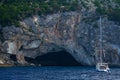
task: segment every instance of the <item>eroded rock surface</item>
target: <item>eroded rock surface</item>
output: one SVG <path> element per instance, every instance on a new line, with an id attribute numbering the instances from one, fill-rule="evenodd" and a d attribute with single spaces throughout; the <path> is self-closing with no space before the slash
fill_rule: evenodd
<path id="1" fill-rule="evenodd" d="M 22 64 L 26 63 L 25 59 L 24 61 L 24 56 L 26 57 L 35 58 L 42 55 L 46 54 L 50 52 L 56 52 L 64 50 L 70 53 L 75 59 L 75 60 L 81 64 L 86 65 L 94 65 L 98 59 L 99 56 L 97 51 L 99 47 L 99 42 L 98 44 L 99 38 L 99 20 L 100 14 L 95 10 L 100 8 L 98 7 L 104 8 L 108 11 L 110 6 L 113 9 L 117 8 L 115 7 L 120 7 L 119 4 L 115 4 L 113 0 L 108 1 L 100 0 L 101 1 L 95 2 L 94 0 L 90 0 L 84 1 L 86 0 L 80 0 L 79 2 L 80 6 L 78 7 L 81 8 L 77 11 L 62 12 L 62 10 L 57 13 L 52 14 L 48 15 L 40 15 L 42 16 L 37 15 L 27 18 L 21 21 L 19 21 L 20 25 L 20 27 L 14 26 L 15 25 L 3 27 L 2 28 L 0 24 L 0 43 L 1 47 L 0 50 L 7 53 L 16 55 L 18 59 L 18 62 Z M 114 65 L 120 65 L 120 25 L 113 21 L 108 20 L 107 16 L 103 16 L 102 19 L 103 34 L 104 43 L 103 43 L 105 51 L 105 55 L 103 55 L 103 57 L 104 61 Z M 99 6 L 95 5 L 99 2 Z"/>
<path id="2" fill-rule="evenodd" d="M 10 54 L 16 54 L 16 55 L 20 54 L 25 56 L 34 58 L 38 56 L 46 54 L 49 52 L 55 52 L 63 50 L 65 50 L 71 54 L 78 62 L 84 65 L 94 65 L 96 61 L 95 56 L 95 49 L 99 46 L 97 45 L 99 38 L 99 17 L 95 17 L 97 16 L 93 13 L 86 16 L 83 16 L 83 14 L 78 12 L 67 12 L 59 14 L 60 13 L 44 16 L 40 16 L 36 15 L 36 16 L 29 18 L 24 19 L 26 20 L 20 21 L 21 27 L 17 27 L 13 26 L 4 27 L 2 31 L 5 40 L 3 44 L 4 48 L 4 51 Z M 102 22 L 104 33 L 104 40 L 105 40 L 104 44 L 106 52 L 106 57 L 104 58 L 105 60 L 106 61 L 111 63 L 120 64 L 120 50 L 119 44 L 120 46 L 119 38 L 120 30 L 120 26 L 111 21 L 109 21 L 105 16 L 102 20 Z M 112 61 L 111 59 L 112 57 Z"/>

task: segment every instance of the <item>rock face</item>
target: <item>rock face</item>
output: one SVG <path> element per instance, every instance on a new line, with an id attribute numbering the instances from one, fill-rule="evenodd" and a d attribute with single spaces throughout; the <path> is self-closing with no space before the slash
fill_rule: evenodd
<path id="1" fill-rule="evenodd" d="M 88 6 L 93 5 L 88 9 L 82 8 L 81 11 L 61 12 L 49 15 L 43 16 L 33 15 L 35 16 L 27 18 L 20 22 L 21 27 L 17 27 L 13 25 L 11 26 L 7 26 L 1 29 L 4 39 L 4 43 L 1 43 L 4 52 L 17 55 L 22 56 L 22 58 L 18 58 L 19 62 L 23 64 L 26 63 L 23 57 L 24 56 L 34 58 L 48 53 L 49 52 L 55 52 L 64 50 L 68 52 L 74 57 L 76 61 L 84 65 L 94 65 L 98 59 L 96 59 L 96 56 L 99 56 L 97 52 L 96 51 L 98 47 L 99 35 L 99 15 L 95 12 L 96 8 L 93 4 L 89 4 Z M 119 43 L 120 35 L 120 25 L 119 25 L 114 22 L 107 19 L 107 17 L 103 17 L 102 20 L 103 31 L 104 36 L 103 37 L 104 41 L 105 57 L 103 54 L 103 57 L 104 61 L 114 65 L 120 65 L 120 41 Z M 22 61 L 19 60 L 21 59 Z"/>

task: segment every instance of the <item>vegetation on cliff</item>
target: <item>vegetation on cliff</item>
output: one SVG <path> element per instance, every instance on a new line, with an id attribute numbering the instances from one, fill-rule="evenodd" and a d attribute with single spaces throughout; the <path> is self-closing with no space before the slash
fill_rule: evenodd
<path id="1" fill-rule="evenodd" d="M 1 3 L 0 8 L 0 15 L 1 13 L 0 18 L 0 22 L 2 25 L 11 24 L 11 23 L 14 24 L 18 24 L 16 20 L 21 20 L 25 18 L 26 17 L 31 16 L 35 14 L 39 14 L 39 15 L 52 13 L 55 12 L 56 12 L 62 8 L 60 8 L 63 4 L 66 8 L 66 10 L 75 10 L 77 4 L 78 3 L 74 2 L 70 5 L 68 5 L 70 4 L 62 0 L 52 0 L 48 1 L 42 0 L 3 0 L 5 1 Z"/>
<path id="2" fill-rule="evenodd" d="M 101 14 L 105 14 L 111 17 L 109 18 L 112 20 L 114 20 L 120 22 L 120 9 L 119 7 L 113 8 L 111 7 L 112 5 L 107 9 L 104 7 L 100 5 L 107 1 L 103 0 L 98 1 L 99 0 L 85 0 L 87 1 L 81 0 L 2 0 L 0 3 L 0 24 L 4 26 L 7 25 L 12 25 L 10 24 L 19 25 L 18 20 L 21 20 L 25 18 L 26 17 L 27 17 L 37 14 L 41 15 L 46 14 L 54 13 L 60 11 L 60 10 L 64 11 L 79 10 L 81 9 L 80 4 L 81 4 L 85 7 L 86 7 L 86 3 L 90 1 L 94 2 L 94 3 L 97 7 L 97 12 L 99 12 Z M 114 0 L 114 2 L 118 4 L 118 5 L 120 4 L 120 0 Z M 103 1 L 103 3 L 101 2 Z"/>
<path id="3" fill-rule="evenodd" d="M 96 11 L 101 14 L 103 15 L 107 15 L 109 19 L 115 21 L 120 24 L 120 0 L 115 0 L 112 2 L 107 1 L 109 2 L 106 1 L 106 3 L 109 5 L 105 6 L 107 5 L 102 3 L 104 3 L 104 0 L 98 1 L 99 0 L 95 0 L 94 3 L 97 7 Z M 110 5 L 110 3 L 111 3 L 111 4 Z M 112 4 L 114 5 L 111 5 Z"/>

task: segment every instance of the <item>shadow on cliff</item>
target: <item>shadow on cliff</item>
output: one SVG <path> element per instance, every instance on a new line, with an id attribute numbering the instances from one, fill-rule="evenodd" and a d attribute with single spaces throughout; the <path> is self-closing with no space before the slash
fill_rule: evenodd
<path id="1" fill-rule="evenodd" d="M 25 58 L 27 62 L 32 63 L 36 65 L 40 65 L 39 64 L 42 66 L 80 66 L 81 64 L 76 61 L 68 52 L 64 51 L 60 51 L 58 52 L 51 52 L 41 56 L 35 57 L 37 58 L 33 59 L 27 57 Z"/>

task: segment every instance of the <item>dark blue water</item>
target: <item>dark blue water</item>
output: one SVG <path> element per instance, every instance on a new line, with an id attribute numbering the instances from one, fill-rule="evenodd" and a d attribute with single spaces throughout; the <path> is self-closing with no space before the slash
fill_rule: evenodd
<path id="1" fill-rule="evenodd" d="M 120 80 L 120 68 L 113 68 L 111 69 L 111 73 L 99 72 L 96 71 L 94 67 L 8 67 L 6 68 L 0 68 L 0 80 Z"/>

